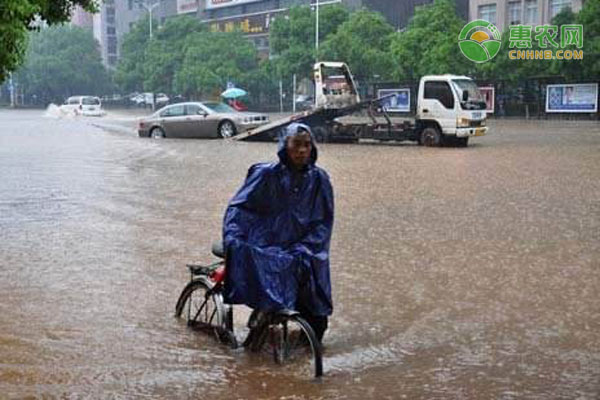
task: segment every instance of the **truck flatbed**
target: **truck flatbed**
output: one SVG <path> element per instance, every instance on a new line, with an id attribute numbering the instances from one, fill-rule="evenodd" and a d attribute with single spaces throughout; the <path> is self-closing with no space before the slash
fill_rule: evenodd
<path id="1" fill-rule="evenodd" d="M 372 109 L 378 106 L 380 102 L 389 96 L 361 102 L 347 107 L 336 109 L 329 109 L 319 108 L 298 113 L 269 123 L 236 135 L 232 139 L 238 141 L 270 141 L 276 139 L 280 130 L 286 126 L 294 122 L 298 122 L 306 124 L 312 128 L 315 135 L 319 141 L 327 141 L 331 139 L 335 139 L 341 131 L 338 128 L 342 125 L 348 124 L 353 126 L 369 124 L 375 127 L 375 131 L 379 131 L 383 129 L 387 132 L 391 128 L 396 129 L 401 126 L 403 129 L 414 123 L 414 118 L 410 120 L 403 118 L 397 123 L 392 122 L 385 114 L 379 119 L 373 116 Z M 353 116 L 357 113 L 366 109 L 368 116 Z M 366 128 L 370 133 L 369 138 L 378 138 L 373 135 L 372 129 Z"/>
<path id="2" fill-rule="evenodd" d="M 305 118 L 312 113 L 308 111 L 306 112 L 299 113 L 283 118 L 281 118 L 258 127 L 239 134 L 232 137 L 232 140 L 238 141 L 265 140 L 274 140 L 277 136 L 279 130 L 293 122 L 303 122 Z"/>

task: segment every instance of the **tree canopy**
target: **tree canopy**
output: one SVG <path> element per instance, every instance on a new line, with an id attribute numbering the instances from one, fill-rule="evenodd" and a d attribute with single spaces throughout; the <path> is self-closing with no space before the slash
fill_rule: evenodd
<path id="1" fill-rule="evenodd" d="M 143 85 L 145 76 L 144 67 L 146 63 L 146 50 L 149 40 L 149 29 L 148 16 L 134 24 L 132 28 L 123 38 L 120 50 L 120 58 L 115 73 L 115 81 L 123 91 L 131 92 L 134 91 L 140 92 L 144 89 Z"/>
<path id="2" fill-rule="evenodd" d="M 143 66 L 144 76 L 144 87 L 157 91 L 169 93 L 174 92 L 174 87 L 175 75 L 182 68 L 187 46 L 190 42 L 187 38 L 194 33 L 202 31 L 204 28 L 198 19 L 190 16 L 181 16 L 168 19 L 162 27 L 157 30 L 152 40 L 148 42 Z"/>
<path id="3" fill-rule="evenodd" d="M 101 56 L 96 42 L 90 30 L 69 26 L 57 26 L 43 29 L 39 32 L 32 32 L 25 62 L 22 67 L 16 74 L 17 79 L 24 90 L 25 95 L 29 97 L 34 96 L 42 102 L 56 101 L 62 102 L 68 96 L 80 94 L 93 94 L 100 95 L 106 93 L 109 89 L 109 81 L 107 72 L 101 62 Z"/>
<path id="4" fill-rule="evenodd" d="M 584 41 L 583 46 L 584 58 L 581 64 L 581 76 L 589 78 L 600 78 L 600 0 L 586 0 L 581 11 L 576 15 L 576 23 L 584 25 Z"/>
<path id="5" fill-rule="evenodd" d="M 257 51 L 253 44 L 239 32 L 226 33 L 200 31 L 186 37 L 185 52 L 181 67 L 175 74 L 174 87 L 177 92 L 189 96 L 195 94 L 202 96 L 213 96 L 226 88 L 227 82 L 232 82 L 238 85 L 247 87 L 252 78 L 252 74 L 258 70 L 258 58 Z"/>
<path id="6" fill-rule="evenodd" d="M 435 0 L 433 4 L 418 7 L 406 30 L 396 34 L 392 40 L 390 48 L 396 67 L 393 75 L 395 79 L 403 80 L 408 79 L 417 79 L 421 76 L 428 74 L 438 74 L 451 73 L 458 74 L 467 73 L 473 64 L 463 56 L 457 46 L 457 38 L 465 23 L 456 13 L 454 1 L 450 0 Z"/>
<path id="7" fill-rule="evenodd" d="M 315 47 L 316 13 L 308 7 L 296 7 L 291 8 L 288 16 L 276 18 L 270 29 L 270 43 L 274 66 L 273 70 L 280 77 L 297 75 L 299 79 L 311 76 L 312 66 L 316 60 Z M 327 5 L 319 8 L 319 35 L 320 43 L 337 30 L 349 17 L 349 11 L 342 5 Z"/>
<path id="8" fill-rule="evenodd" d="M 36 29 L 36 21 L 41 20 L 50 25 L 61 23 L 69 20 L 73 7 L 78 5 L 89 11 L 93 11 L 97 8 L 96 0 L 1 0 L 0 5 L 0 46 L 2 50 L 0 54 L 0 83 L 4 81 L 10 72 L 15 70 L 23 60 L 27 45 L 28 31 Z"/>
<path id="9" fill-rule="evenodd" d="M 385 79 L 391 76 L 393 69 L 392 58 L 389 53 L 389 48 L 394 32 L 393 28 L 381 14 L 361 10 L 351 14 L 350 18 L 343 23 L 336 31 L 328 36 L 320 49 L 320 58 L 325 60 L 346 62 L 350 67 L 354 75 L 369 79 L 376 75 Z"/>

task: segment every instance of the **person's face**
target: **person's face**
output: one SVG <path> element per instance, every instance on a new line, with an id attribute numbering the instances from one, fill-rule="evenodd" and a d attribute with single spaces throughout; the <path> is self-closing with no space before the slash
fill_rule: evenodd
<path id="1" fill-rule="evenodd" d="M 309 132 L 304 131 L 297 135 L 291 137 L 287 139 L 286 147 L 288 158 L 295 169 L 300 169 L 309 163 L 312 147 L 311 140 Z"/>

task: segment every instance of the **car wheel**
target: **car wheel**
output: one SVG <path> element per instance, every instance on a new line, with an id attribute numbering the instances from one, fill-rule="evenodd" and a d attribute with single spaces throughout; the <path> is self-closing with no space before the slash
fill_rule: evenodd
<path id="1" fill-rule="evenodd" d="M 219 136 L 222 138 L 229 138 L 235 136 L 236 132 L 236 130 L 235 126 L 232 121 L 226 120 L 220 123 L 218 130 Z"/>
<path id="2" fill-rule="evenodd" d="M 440 145 L 441 141 L 441 135 L 439 131 L 436 127 L 430 127 L 425 128 L 421 133 L 420 144 L 425 146 L 432 147 L 436 147 Z"/>
<path id="3" fill-rule="evenodd" d="M 156 139 L 166 138 L 165 132 L 160 128 L 158 127 L 154 127 L 150 132 L 150 137 Z"/>

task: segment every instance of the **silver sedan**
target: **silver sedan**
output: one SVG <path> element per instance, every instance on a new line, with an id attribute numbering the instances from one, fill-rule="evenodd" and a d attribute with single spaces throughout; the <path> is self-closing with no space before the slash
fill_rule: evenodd
<path id="1" fill-rule="evenodd" d="M 239 133 L 267 123 L 268 115 L 245 112 L 239 112 L 223 103 L 215 102 L 185 102 L 166 106 L 149 116 L 139 120 L 138 131 L 140 137 L 162 138 L 166 137 L 195 138 L 229 138 Z"/>

